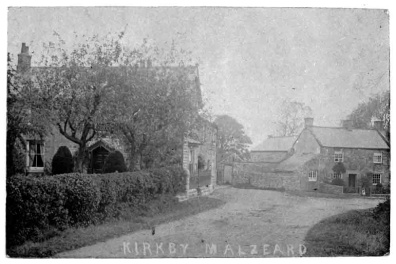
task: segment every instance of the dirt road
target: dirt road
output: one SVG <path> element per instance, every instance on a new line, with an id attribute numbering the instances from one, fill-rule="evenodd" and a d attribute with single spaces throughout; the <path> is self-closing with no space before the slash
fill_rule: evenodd
<path id="1" fill-rule="evenodd" d="M 130 234 L 98 244 L 63 253 L 56 256 L 64 258 L 71 257 L 126 258 L 184 257 L 296 257 L 304 254 L 306 250 L 303 241 L 306 234 L 311 227 L 324 218 L 353 209 L 363 209 L 376 206 L 379 201 L 368 199 L 342 199 L 299 197 L 280 192 L 273 191 L 238 189 L 230 187 L 216 190 L 212 196 L 228 202 L 222 207 L 177 221 L 157 226 L 153 236 L 151 230 L 145 230 Z"/>

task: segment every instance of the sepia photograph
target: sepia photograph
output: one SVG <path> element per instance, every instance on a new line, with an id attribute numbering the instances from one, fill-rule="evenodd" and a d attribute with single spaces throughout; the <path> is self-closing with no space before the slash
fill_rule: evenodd
<path id="1" fill-rule="evenodd" d="M 390 260 L 391 117 L 390 68 L 390 18 L 393 14 L 386 8 L 355 7 L 171 6 L 26 6 L 8 3 L 7 10 L 7 85 L 4 129 L 5 159 L 5 256 L 12 259 L 51 258 L 62 259 L 81 258 L 151 259 L 158 258 L 286 258 L 388 256 L 377 260 Z"/>

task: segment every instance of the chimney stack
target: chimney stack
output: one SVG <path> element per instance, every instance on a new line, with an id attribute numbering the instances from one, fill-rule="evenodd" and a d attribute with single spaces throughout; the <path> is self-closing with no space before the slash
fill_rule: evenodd
<path id="1" fill-rule="evenodd" d="M 32 57 L 29 53 L 29 48 L 30 47 L 26 46 L 26 43 L 22 43 L 21 53 L 19 55 L 18 53 L 18 58 L 17 71 L 22 72 L 22 73 L 27 71 L 31 66 L 31 57 Z"/>
<path id="2" fill-rule="evenodd" d="M 342 127 L 348 130 L 352 130 L 352 120 L 348 119 L 346 120 L 342 120 Z"/>
<path id="3" fill-rule="evenodd" d="M 305 128 L 311 128 L 313 125 L 314 119 L 310 117 L 306 117 L 305 119 L 304 117 L 305 124 Z"/>
<path id="4" fill-rule="evenodd" d="M 379 131 L 385 130 L 384 129 L 384 122 L 380 120 L 377 120 L 373 122 L 373 128 Z"/>

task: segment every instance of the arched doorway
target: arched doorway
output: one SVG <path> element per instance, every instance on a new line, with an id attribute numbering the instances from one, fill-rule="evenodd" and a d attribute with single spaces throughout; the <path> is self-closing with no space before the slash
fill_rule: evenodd
<path id="1" fill-rule="evenodd" d="M 109 151 L 105 148 L 103 146 L 99 146 L 92 151 L 92 158 L 91 162 L 92 173 L 98 173 L 98 174 L 102 173 L 103 167 L 106 159 L 109 154 Z"/>

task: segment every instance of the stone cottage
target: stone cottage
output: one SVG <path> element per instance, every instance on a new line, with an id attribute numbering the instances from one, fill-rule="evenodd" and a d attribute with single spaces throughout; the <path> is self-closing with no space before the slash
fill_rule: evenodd
<path id="1" fill-rule="evenodd" d="M 350 120 L 345 120 L 342 127 L 325 127 L 313 126 L 313 118 L 306 118 L 304 129 L 297 138 L 290 151 L 291 155 L 282 161 L 270 163 L 255 162 L 233 163 L 233 184 L 249 184 L 255 187 L 294 190 L 317 191 L 333 193 L 341 193 L 345 191 L 356 192 L 361 185 L 364 178 L 370 182 L 372 187 L 380 183 L 386 187 L 390 182 L 390 150 L 389 143 L 381 130 L 382 124 L 378 120 L 372 129 L 353 129 Z M 335 186 L 330 183 L 335 179 L 342 179 L 344 186 Z M 342 166 L 343 170 L 335 169 Z"/>
<path id="2" fill-rule="evenodd" d="M 251 161 L 256 162 L 279 162 L 287 158 L 291 153 L 292 147 L 298 137 L 296 136 L 277 137 L 269 135 L 267 139 L 251 150 Z"/>
<path id="3" fill-rule="evenodd" d="M 204 124 L 193 132 L 187 134 L 198 135 L 194 138 L 190 138 L 185 135 L 182 151 L 183 155 L 181 164 L 188 172 L 188 176 L 193 175 L 197 171 L 198 157 L 200 156 L 204 158 L 204 165 L 203 170 L 207 177 L 205 184 L 212 186 L 216 181 L 216 145 L 217 130 L 215 126 L 208 121 L 201 120 L 200 124 Z M 53 157 L 60 146 L 67 146 L 74 155 L 78 149 L 78 145 L 69 140 L 59 133 L 58 128 L 54 127 L 47 137 L 43 139 L 33 136 L 25 135 L 26 153 L 26 173 L 37 173 L 41 174 L 45 172 L 45 168 L 49 167 Z M 123 155 L 128 163 L 129 155 L 121 139 L 117 138 L 105 124 L 97 127 L 98 133 L 87 145 L 89 154 L 87 158 L 85 170 L 88 173 L 101 173 L 104 161 L 111 151 L 119 150 Z M 192 101 L 202 106 L 202 101 L 198 65 L 194 66 L 184 66 L 174 67 L 168 70 L 177 72 L 185 75 L 190 84 L 186 89 L 191 89 L 193 96 Z M 23 42 L 21 52 L 18 56 L 18 60 L 17 71 L 28 76 L 33 72 L 41 69 L 37 67 L 31 67 L 31 60 L 32 56 L 29 52 L 29 47 Z M 157 68 L 148 63 L 141 63 L 137 69 L 139 71 L 156 71 Z"/>
<path id="4" fill-rule="evenodd" d="M 329 183 L 335 179 L 342 179 L 346 188 L 353 191 L 362 184 L 362 178 L 369 177 L 372 185 L 376 185 L 380 183 L 383 185 L 389 185 L 390 181 L 390 150 L 389 143 L 383 133 L 381 121 L 376 121 L 372 129 L 354 129 L 350 120 L 343 120 L 343 127 L 325 127 L 313 126 L 313 118 L 305 118 L 305 127 L 299 136 L 293 147 L 295 155 L 316 154 L 316 156 L 304 165 L 304 169 L 300 171 L 301 175 L 301 184 L 303 189 L 310 190 L 316 189 L 320 183 Z M 336 166 L 345 168 L 343 172 L 336 169 Z"/>

